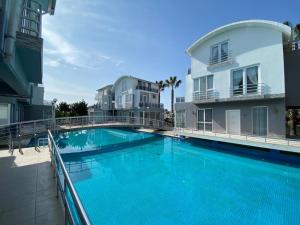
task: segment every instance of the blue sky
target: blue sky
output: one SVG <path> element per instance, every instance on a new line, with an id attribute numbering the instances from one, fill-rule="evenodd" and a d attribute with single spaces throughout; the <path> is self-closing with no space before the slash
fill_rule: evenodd
<path id="1" fill-rule="evenodd" d="M 56 11 L 54 16 L 47 15 L 43 17 L 44 57 L 44 73 L 45 99 L 49 100 L 56 98 L 60 101 L 72 102 L 84 99 L 90 104 L 94 103 L 94 97 L 97 89 L 105 85 L 113 83 L 120 75 L 133 75 L 150 81 L 163 80 L 174 74 L 183 81 L 182 86 L 176 90 L 175 96 L 184 96 L 185 77 L 190 61 L 185 52 L 187 47 L 204 34 L 222 25 L 240 20 L 251 19 L 264 19 L 282 22 L 288 20 L 295 24 L 300 22 L 299 12 L 300 6 L 300 0 L 262 1 L 255 0 L 239 1 L 167 0 L 57 0 Z M 162 94 L 162 102 L 166 107 L 170 107 L 170 90 L 166 89 Z"/>

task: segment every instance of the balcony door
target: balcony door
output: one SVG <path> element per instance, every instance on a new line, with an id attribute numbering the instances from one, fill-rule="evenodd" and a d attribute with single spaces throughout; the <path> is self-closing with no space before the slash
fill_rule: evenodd
<path id="1" fill-rule="evenodd" d="M 230 134 L 240 134 L 241 132 L 241 125 L 240 114 L 240 110 L 226 110 L 226 132 Z"/>
<path id="2" fill-rule="evenodd" d="M 210 99 L 214 97 L 213 94 L 214 94 L 213 89 L 213 75 L 207 75 L 209 76 L 205 76 L 195 79 L 194 80 L 194 100 L 201 100 Z"/>
<path id="3" fill-rule="evenodd" d="M 268 128 L 268 107 L 254 107 L 252 111 L 252 115 L 253 131 L 253 135 L 262 136 L 267 136 Z"/>
<path id="4" fill-rule="evenodd" d="M 197 126 L 198 130 L 204 131 L 208 131 L 210 132 L 212 131 L 212 127 L 213 111 L 212 109 L 199 109 L 198 112 L 197 122 Z"/>

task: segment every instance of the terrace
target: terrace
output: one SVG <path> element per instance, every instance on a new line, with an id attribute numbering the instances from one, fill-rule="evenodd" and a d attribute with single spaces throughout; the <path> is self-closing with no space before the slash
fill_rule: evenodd
<path id="1" fill-rule="evenodd" d="M 173 130 L 167 127 L 160 121 L 151 120 L 143 121 L 139 118 L 117 117 L 72 117 L 53 120 L 45 120 L 26 122 L 0 127 L 0 140 L 2 144 L 6 142 L 9 147 L 0 151 L 0 171 L 4 185 L 0 194 L 1 203 L 0 206 L 1 213 L 0 224 L 41 224 L 63 224 L 65 220 L 72 224 L 76 224 L 76 220 L 79 219 L 82 224 L 91 224 L 88 219 L 66 170 L 58 149 L 52 135 L 59 131 L 100 127 L 123 127 L 139 129 L 144 132 L 154 132 L 162 135 L 174 137 L 186 137 L 199 138 L 203 140 L 211 140 L 235 144 L 264 148 L 281 150 L 278 152 L 285 152 L 300 153 L 300 142 L 295 140 L 239 135 L 222 134 L 177 128 Z M 71 193 L 71 198 L 74 203 L 79 218 L 75 219 L 71 212 L 71 206 L 65 195 L 67 190 Z M 32 141 L 34 147 L 28 148 L 22 148 Z M 169 129 L 169 131 L 155 131 L 158 129 Z M 42 147 L 47 139 L 48 147 Z M 48 139 L 44 138 L 48 131 Z M 59 192 L 62 198 L 57 198 Z M 17 147 L 19 151 L 13 151 Z"/>

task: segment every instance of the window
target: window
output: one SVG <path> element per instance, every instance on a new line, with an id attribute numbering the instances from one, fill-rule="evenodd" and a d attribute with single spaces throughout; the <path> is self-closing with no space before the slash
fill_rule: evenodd
<path id="1" fill-rule="evenodd" d="M 122 92 L 126 91 L 127 89 L 127 82 L 128 81 L 124 80 L 122 82 Z"/>
<path id="2" fill-rule="evenodd" d="M 232 78 L 233 91 L 233 95 L 239 95 L 243 94 L 243 70 L 235 70 L 237 71 L 233 71 Z"/>
<path id="3" fill-rule="evenodd" d="M 227 61 L 228 59 L 228 42 L 225 42 L 221 44 L 221 62 Z"/>
<path id="4" fill-rule="evenodd" d="M 179 110 L 181 111 L 176 111 L 176 121 L 175 119 L 176 123 L 176 127 L 179 127 L 184 128 L 185 126 L 185 110 Z"/>
<path id="5" fill-rule="evenodd" d="M 258 84 L 258 67 L 256 66 L 252 67 L 246 69 L 247 83 L 247 93 L 255 93 L 257 92 Z"/>
<path id="6" fill-rule="evenodd" d="M 194 96 L 195 100 L 199 100 L 212 98 L 213 96 L 213 75 L 207 75 L 209 76 L 205 76 L 195 79 L 194 80 Z"/>
<path id="7" fill-rule="evenodd" d="M 219 55 L 219 49 L 218 45 L 214 46 L 213 46 L 211 50 L 211 64 L 213 64 L 218 63 Z"/>
<path id="8" fill-rule="evenodd" d="M 216 64 L 220 62 L 224 62 L 228 61 L 229 55 L 228 45 L 228 41 L 224 41 L 224 42 L 219 43 L 211 47 L 210 64 Z"/>
<path id="9" fill-rule="evenodd" d="M 213 111 L 212 109 L 201 109 L 199 110 L 198 111 L 198 119 L 197 124 L 198 130 L 209 131 L 211 132 L 212 131 L 212 127 Z"/>
<path id="10" fill-rule="evenodd" d="M 232 95 L 234 96 L 239 95 L 250 94 L 254 94 L 258 93 L 258 86 L 259 88 L 258 79 L 259 81 L 258 72 L 258 66 L 252 66 L 243 69 L 239 69 L 232 72 Z"/>
<path id="11" fill-rule="evenodd" d="M 253 132 L 254 135 L 261 136 L 267 136 L 268 126 L 268 107 L 260 106 L 258 107 L 254 107 L 252 113 Z"/>

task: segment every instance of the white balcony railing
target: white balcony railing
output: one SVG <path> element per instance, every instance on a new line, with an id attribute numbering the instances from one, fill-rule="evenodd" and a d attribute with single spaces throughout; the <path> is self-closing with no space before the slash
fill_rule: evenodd
<path id="1" fill-rule="evenodd" d="M 41 3 L 40 5 L 37 1 L 31 0 L 25 0 L 23 4 L 23 6 L 20 23 L 20 32 L 23 33 L 33 36 L 38 37 L 42 36 L 41 35 L 41 16 L 42 10 Z"/>
<path id="2" fill-rule="evenodd" d="M 259 84 L 254 84 L 242 85 L 234 87 L 230 89 L 230 96 L 232 97 L 241 96 L 258 95 L 264 95 L 265 93 L 265 87 L 264 83 L 257 83 Z"/>
<path id="3" fill-rule="evenodd" d="M 215 90 L 209 90 L 205 91 L 195 92 L 193 94 L 193 101 L 200 101 L 202 102 L 215 99 L 217 98 L 217 94 Z"/>
<path id="4" fill-rule="evenodd" d="M 233 61 L 232 51 L 228 51 L 228 53 L 222 53 L 222 54 L 215 57 L 212 57 L 212 55 L 209 59 L 209 64 L 208 66 L 210 67 L 217 66 L 230 63 Z"/>

